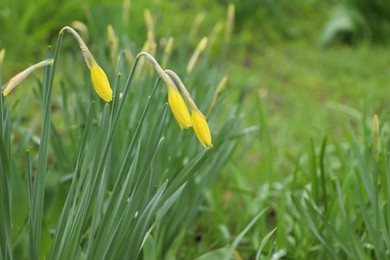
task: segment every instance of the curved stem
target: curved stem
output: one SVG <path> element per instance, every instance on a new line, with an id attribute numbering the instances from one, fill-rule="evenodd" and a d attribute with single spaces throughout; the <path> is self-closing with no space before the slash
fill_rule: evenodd
<path id="1" fill-rule="evenodd" d="M 175 89 L 176 90 L 178 90 L 175 84 L 172 80 L 162 68 L 156 60 L 152 55 L 144 51 L 143 51 L 139 53 L 136 58 L 138 58 L 141 56 L 145 57 L 153 66 L 156 71 L 161 79 L 163 80 L 166 85 Z"/>
<path id="2" fill-rule="evenodd" d="M 65 26 L 60 30 L 60 34 L 63 34 L 65 30 L 66 31 L 69 32 L 75 38 L 79 45 L 81 49 L 86 62 L 89 69 L 91 69 L 92 65 L 96 63 L 96 62 L 93 57 L 87 46 L 80 36 L 74 29 L 69 26 Z"/>
<path id="3" fill-rule="evenodd" d="M 175 80 L 190 106 L 191 108 L 199 112 L 203 115 L 196 105 L 192 98 L 191 97 L 188 91 L 184 85 L 180 78 L 174 71 L 167 69 L 165 71 L 168 76 L 173 78 Z"/>

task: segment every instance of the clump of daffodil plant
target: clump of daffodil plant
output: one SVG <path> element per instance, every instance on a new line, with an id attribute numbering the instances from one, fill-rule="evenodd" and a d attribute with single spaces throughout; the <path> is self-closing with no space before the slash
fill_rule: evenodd
<path id="1" fill-rule="evenodd" d="M 181 75 L 166 69 L 173 46 L 173 37 L 166 39 L 164 53 L 157 62 L 154 55 L 157 46 L 162 42 L 153 35 L 154 22 L 149 11 L 145 12 L 148 28 L 148 37 L 145 51 L 133 56 L 128 47 L 119 56 L 117 48 L 129 46 L 125 37 L 116 35 L 113 26 L 108 27 L 108 44 L 106 49 L 96 49 L 96 54 L 88 44 L 88 27 L 78 22 L 60 29 L 56 45 L 48 48 L 43 59 L 10 79 L 3 88 L 2 95 L 6 96 L 31 73 L 44 66 L 43 78 L 35 86 L 35 100 L 22 95 L 20 105 L 13 105 L 8 97 L 0 97 L 0 200 L 0 213 L 3 217 L 0 230 L 0 259 L 32 258 L 63 259 L 83 258 L 88 259 L 118 259 L 125 255 L 127 259 L 150 258 L 163 259 L 174 246 L 175 237 L 181 236 L 188 226 L 186 219 L 194 219 L 201 208 L 205 195 L 233 154 L 240 136 L 249 131 L 243 130 L 239 115 L 242 99 L 229 110 L 223 107 L 224 103 L 217 100 L 226 85 L 226 76 L 218 86 L 213 73 L 205 73 L 195 86 L 199 95 L 193 95 L 190 86 Z M 71 67 L 74 53 L 67 53 L 64 63 L 60 64 L 60 55 L 63 39 L 68 32 L 73 36 L 67 36 L 80 59 L 84 59 L 90 71 L 83 67 L 88 75 L 76 73 L 77 68 Z M 197 63 L 203 49 L 210 46 L 205 37 L 196 54 L 192 59 L 190 72 L 195 64 L 202 66 L 200 71 L 218 70 L 218 66 L 209 67 L 207 62 Z M 116 79 L 108 78 L 103 68 L 115 65 Z M 93 38 L 100 41 L 95 46 L 104 46 L 98 27 Z M 79 85 L 93 85 L 75 92 L 75 81 Z M 0 49 L 0 72 L 5 51 Z M 23 150 L 27 150 L 25 154 L 25 164 L 21 163 Z M 186 64 L 182 62 L 180 66 L 185 74 Z M 105 55 L 106 59 L 100 61 L 94 59 Z M 106 102 L 95 102 L 90 99 L 101 99 Z M 18 124 L 33 123 L 33 127 Z M 182 130 L 192 127 L 194 132 Z M 79 54 L 78 44 L 82 51 L 83 57 Z M 156 70 L 158 76 L 152 85 Z M 209 132 L 218 125 L 218 131 Z M 23 116 L 29 108 L 28 117 Z M 13 212 L 22 212 L 17 217 Z M 176 220 L 178 225 L 169 225 Z M 63 70 L 59 77 L 58 68 Z M 41 116 L 36 115 L 39 109 Z M 31 151 L 31 141 L 34 145 Z"/>

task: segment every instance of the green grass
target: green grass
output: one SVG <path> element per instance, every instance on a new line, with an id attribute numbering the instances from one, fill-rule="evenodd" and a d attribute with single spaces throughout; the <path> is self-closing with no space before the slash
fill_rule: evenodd
<path id="1" fill-rule="evenodd" d="M 378 192 L 371 186 L 371 191 L 362 191 L 363 199 L 356 201 L 356 187 L 364 183 L 363 176 L 375 174 L 370 165 L 375 164 L 369 154 L 372 146 L 371 121 L 376 112 L 384 119 L 382 143 L 386 143 L 388 137 L 386 104 L 389 81 L 388 67 L 390 59 L 384 54 L 386 47 L 365 45 L 356 48 L 342 47 L 325 50 L 304 42 L 296 42 L 265 47 L 257 52 L 251 50 L 244 59 L 230 65 L 229 71 L 238 75 L 230 85 L 249 85 L 251 94 L 245 99 L 250 116 L 246 116 L 246 123 L 260 125 L 260 132 L 247 136 L 246 141 L 251 144 L 241 148 L 236 158 L 229 165 L 221 181 L 214 189 L 217 199 L 212 203 L 215 207 L 211 214 L 215 220 L 213 231 L 219 233 L 218 225 L 226 226 L 237 233 L 244 221 L 238 220 L 253 217 L 251 210 L 267 206 L 271 208 L 267 218 L 242 245 L 241 252 L 245 257 L 254 257 L 254 249 L 259 242 L 273 227 L 277 227 L 274 247 L 267 247 L 270 253 L 284 252 L 287 257 L 295 259 L 318 257 L 323 258 L 348 257 L 362 259 L 375 254 L 380 260 L 387 257 L 375 251 L 380 245 L 367 249 L 375 242 L 377 234 L 368 235 L 370 217 L 355 220 L 353 216 L 364 216 L 364 212 L 378 216 L 385 208 L 377 210 L 366 205 L 365 196 L 382 196 L 381 205 L 386 205 L 388 198 L 386 187 L 382 187 Z M 331 205 L 336 203 L 340 206 L 332 206 L 332 216 L 323 211 L 324 190 Z M 337 244 L 348 240 L 344 234 L 358 234 L 353 244 Z M 356 177 L 350 165 L 363 164 Z M 387 183 L 387 174 L 382 172 L 380 183 Z M 320 151 L 325 136 L 328 144 Z M 370 158 L 365 161 L 359 153 L 365 154 Z M 244 61 L 251 64 L 245 68 L 241 67 Z M 361 206 L 347 208 L 344 204 Z M 380 162 L 382 168 L 387 162 Z M 345 223 L 353 222 L 352 226 Z M 205 219 L 211 218 L 206 214 Z"/>
<path id="2" fill-rule="evenodd" d="M 240 69 L 239 64 L 232 64 L 228 71 L 235 72 L 242 77 L 232 79 L 232 85 L 245 85 L 252 86 L 251 91 L 252 95 L 247 97 L 248 110 L 257 117 L 247 117 L 248 122 L 261 124 L 260 112 L 258 102 L 260 98 L 268 125 L 272 136 L 270 141 L 274 151 L 276 160 L 291 156 L 295 156 L 302 152 L 302 146 L 306 147 L 312 138 L 319 142 L 326 135 L 330 136 L 332 142 L 345 139 L 344 126 L 345 120 L 349 120 L 355 113 L 348 110 L 356 110 L 357 115 L 363 112 L 373 114 L 384 110 L 387 98 L 387 88 L 390 84 L 389 80 L 388 67 L 390 60 L 384 53 L 386 47 L 375 47 L 363 46 L 353 49 L 346 47 L 325 50 L 318 47 L 300 43 L 269 47 L 261 51 L 256 59 L 248 57 L 254 62 L 249 69 Z M 249 169 L 254 169 L 263 162 L 255 158 L 266 149 L 263 145 L 264 139 L 263 134 L 259 133 L 255 138 L 260 141 L 253 147 L 252 155 L 242 159 L 255 166 Z M 288 160 L 279 161 L 275 164 L 281 163 L 283 167 L 289 164 Z M 283 178 L 278 170 L 272 177 Z M 250 74 L 251 69 L 259 72 L 255 74 Z"/>

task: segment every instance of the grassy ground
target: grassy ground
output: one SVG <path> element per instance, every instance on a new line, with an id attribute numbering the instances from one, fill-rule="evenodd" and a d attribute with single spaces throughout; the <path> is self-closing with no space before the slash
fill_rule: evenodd
<path id="1" fill-rule="evenodd" d="M 274 159 L 284 167 L 288 164 L 288 156 L 297 156 L 302 152 L 302 148 L 307 147 L 312 139 L 319 143 L 324 136 L 329 136 L 332 141 L 340 142 L 345 139 L 344 127 L 346 121 L 353 119 L 355 115 L 363 112 L 369 115 L 382 112 L 386 108 L 387 90 L 390 83 L 388 70 L 390 63 L 390 57 L 383 55 L 387 47 L 369 46 L 361 46 L 353 48 L 347 46 L 328 49 L 323 49 L 315 45 L 298 42 L 294 42 L 287 45 L 268 47 L 256 54 L 256 58 L 251 57 L 253 64 L 246 69 L 241 69 L 234 62 L 230 69 L 243 77 L 232 79 L 232 85 L 252 85 L 251 94 L 246 103 L 251 116 L 247 116 L 248 122 L 261 123 L 259 108 L 257 100 L 261 98 L 271 137 L 272 148 L 275 154 Z M 245 164 L 250 163 L 254 166 L 247 170 L 258 169 L 262 165 L 261 152 L 267 149 L 264 145 L 261 132 L 256 138 L 256 142 L 250 153 L 245 159 Z M 283 171 L 276 170 L 275 175 L 268 175 L 273 181 L 283 177 Z"/>
<path id="2" fill-rule="evenodd" d="M 276 226 L 279 230 L 276 240 L 281 248 L 296 238 L 287 235 L 292 227 L 291 219 L 282 215 L 291 212 L 293 205 L 289 197 L 294 190 L 307 185 L 312 185 L 311 177 L 300 170 L 301 164 L 309 154 L 313 145 L 319 150 L 325 137 L 329 146 L 351 143 L 351 134 L 357 136 L 357 143 L 363 144 L 366 127 L 372 128 L 371 118 L 375 113 L 387 118 L 387 101 L 388 97 L 390 56 L 385 55 L 387 47 L 363 43 L 358 46 L 341 45 L 328 48 L 321 47 L 318 42 L 321 25 L 327 20 L 327 13 L 322 10 L 313 15 L 319 6 L 312 5 L 301 9 L 306 12 L 300 20 L 294 12 L 289 18 L 296 37 L 282 40 L 268 33 L 266 28 L 250 28 L 254 30 L 245 30 L 245 26 L 238 28 L 236 37 L 247 37 L 248 48 L 242 49 L 242 38 L 238 38 L 231 48 L 232 53 L 229 57 L 227 68 L 229 76 L 229 85 L 228 92 L 237 94 L 239 88 L 248 88 L 248 94 L 244 100 L 246 125 L 257 125 L 261 128 L 257 133 L 248 135 L 233 161 L 229 163 L 222 178 L 215 186 L 204 215 L 200 221 L 200 231 L 206 238 L 205 245 L 209 245 L 209 241 L 218 241 L 222 244 L 232 238 L 232 234 L 238 234 L 259 208 L 267 206 L 271 208 L 265 222 L 259 225 L 269 231 Z M 251 244 L 260 232 L 253 231 L 253 237 L 244 241 L 240 249 L 246 257 Z M 309 257 L 297 249 L 295 257 Z M 300 250 L 310 251 L 309 247 L 304 247 Z M 290 251 L 287 256 L 295 258 Z"/>
<path id="3" fill-rule="evenodd" d="M 288 199 L 293 192 L 312 183 L 310 175 L 299 169 L 309 155 L 312 144 L 319 150 L 325 136 L 331 146 L 351 143 L 351 130 L 357 137 L 357 142 L 363 144 L 364 131 L 361 126 L 363 120 L 365 127 L 372 128 L 371 117 L 376 113 L 387 118 L 386 107 L 388 96 L 390 57 L 384 55 L 386 47 L 364 45 L 354 48 L 346 46 L 324 49 L 316 45 L 299 41 L 267 47 L 236 63 L 230 64 L 229 70 L 239 76 L 233 77 L 231 87 L 234 92 L 234 86 L 250 86 L 249 94 L 246 98 L 246 121 L 248 125 L 260 125 L 259 133 L 248 135 L 235 159 L 227 167 L 222 179 L 214 187 L 214 194 L 220 194 L 211 204 L 216 208 L 211 213 L 204 216 L 206 224 L 213 218 L 215 224 L 206 226 L 215 234 L 222 235 L 221 226 L 226 227 L 232 232 L 238 233 L 244 225 L 261 205 L 271 208 L 263 226 L 269 231 L 278 226 L 276 233 L 286 234 L 292 226 L 289 217 L 279 215 L 291 211 L 292 201 Z M 247 246 L 244 242 L 241 249 L 245 257 Z M 246 67 L 242 66 L 249 58 L 252 62 Z M 286 255 L 293 258 L 300 254 L 293 256 L 291 252 Z M 328 159 L 337 165 L 337 160 Z M 249 239 L 245 242 L 250 244 L 253 239 Z M 285 240 L 291 239 L 287 234 Z M 301 250 L 310 250 L 306 247 Z M 304 254 L 300 257 L 309 257 Z"/>
<path id="4" fill-rule="evenodd" d="M 195 248 L 212 248 L 232 240 L 245 226 L 260 208 L 271 207 L 261 226 L 263 231 L 256 231 L 241 244 L 240 251 L 244 258 L 250 256 L 251 243 L 258 237 L 262 237 L 276 226 L 281 234 L 288 233 L 290 218 L 278 214 L 286 214 L 286 210 L 293 206 L 288 198 L 295 190 L 311 184 L 311 177 L 297 169 L 309 154 L 312 144 L 319 149 L 325 136 L 330 146 L 346 144 L 351 140 L 351 128 L 358 137 L 358 143 L 363 144 L 363 131 L 361 127 L 361 119 L 365 122 L 365 127 L 371 127 L 370 117 L 375 113 L 386 115 L 386 87 L 389 83 L 388 70 L 390 59 L 383 55 L 385 47 L 362 46 L 357 48 L 342 47 L 326 50 L 316 47 L 310 48 L 305 44 L 297 42 L 284 45 L 269 47 L 259 53 L 259 58 L 245 69 L 236 63 L 229 64 L 229 70 L 239 76 L 232 78 L 228 90 L 234 92 L 236 86 L 249 86 L 249 94 L 245 99 L 246 125 L 260 125 L 260 132 L 248 134 L 235 157 L 227 166 L 222 177 L 215 185 L 206 202 L 205 213 L 200 216 L 199 225 L 188 239 L 193 243 L 191 239 L 202 238 L 204 243 L 196 244 Z M 294 239 L 286 235 L 285 240 Z M 294 258 L 290 251 L 287 256 Z M 302 257 L 308 256 L 300 252 Z M 300 250 L 310 250 L 304 247 Z"/>

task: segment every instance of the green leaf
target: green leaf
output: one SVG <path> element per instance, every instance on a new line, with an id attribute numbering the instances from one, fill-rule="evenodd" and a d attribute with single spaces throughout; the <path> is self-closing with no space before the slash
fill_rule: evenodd
<path id="1" fill-rule="evenodd" d="M 256 260 L 259 260 L 261 256 L 262 250 L 263 250 L 265 245 L 277 229 L 277 227 L 276 227 L 266 235 L 261 242 L 261 243 L 257 251 L 256 258 Z"/>
<path id="2" fill-rule="evenodd" d="M 2 222 L 0 226 L 0 253 L 1 258 L 8 259 L 6 258 L 12 259 L 12 238 L 11 219 L 11 215 L 10 194 L 11 190 L 9 177 L 10 177 L 9 165 L 9 161 L 7 157 L 7 153 L 4 145 L 3 138 L 0 134 L 0 184 L 1 190 L 0 207 L 0 211 L 2 218 Z"/>
<path id="3" fill-rule="evenodd" d="M 230 259 L 229 255 L 231 254 L 230 249 L 226 248 L 220 248 L 206 253 L 196 258 L 196 260 L 209 260 L 222 259 L 220 260 L 226 259 Z"/>

